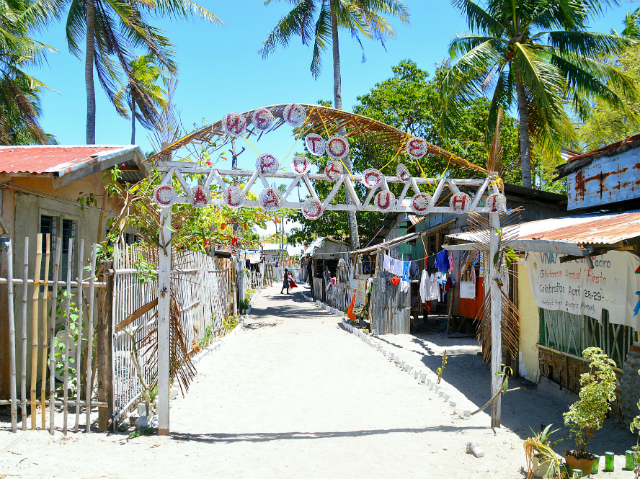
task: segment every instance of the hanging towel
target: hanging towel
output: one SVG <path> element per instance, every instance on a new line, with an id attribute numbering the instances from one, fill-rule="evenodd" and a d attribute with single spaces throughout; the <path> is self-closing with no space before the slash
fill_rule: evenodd
<path id="1" fill-rule="evenodd" d="M 447 250 L 442 250 L 436 254 L 435 266 L 438 271 L 442 273 L 448 273 L 450 265 L 449 264 L 449 258 Z"/>
<path id="2" fill-rule="evenodd" d="M 453 269 L 453 252 L 451 251 L 448 258 L 449 260 L 449 266 L 448 273 L 450 274 Z"/>
<path id="3" fill-rule="evenodd" d="M 399 260 L 396 260 L 394 266 L 394 270 L 393 272 L 396 276 L 401 277 L 402 277 L 403 273 L 403 262 Z"/>
<path id="4" fill-rule="evenodd" d="M 410 282 L 406 281 L 401 281 L 400 284 L 400 288 L 403 293 L 404 293 L 408 292 L 410 284 Z"/>
<path id="5" fill-rule="evenodd" d="M 404 261 L 406 262 L 402 262 L 402 267 L 403 269 L 402 274 L 402 278 L 403 282 L 409 282 L 410 280 L 409 276 L 410 264 L 411 262 Z"/>

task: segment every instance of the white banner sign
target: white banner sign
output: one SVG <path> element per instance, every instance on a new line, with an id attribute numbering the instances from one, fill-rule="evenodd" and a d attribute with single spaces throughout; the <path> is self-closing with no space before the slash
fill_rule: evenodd
<path id="1" fill-rule="evenodd" d="M 630 326 L 637 330 L 640 329 L 640 274 L 635 273 L 640 265 L 640 258 L 631 252 L 611 252 L 593 258 L 593 269 L 589 268 L 587 260 L 583 259 L 561 263 L 559 254 L 537 253 L 528 253 L 526 263 L 532 294 L 538 307 L 551 310 L 559 310 L 578 315 L 584 315 L 601 320 L 603 308 L 609 311 L 609 322 Z"/>

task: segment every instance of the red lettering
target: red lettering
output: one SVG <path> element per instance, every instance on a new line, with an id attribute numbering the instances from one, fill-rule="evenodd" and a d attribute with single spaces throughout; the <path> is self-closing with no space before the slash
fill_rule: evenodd
<path id="1" fill-rule="evenodd" d="M 491 212 L 495 213 L 496 212 L 498 211 L 497 200 L 497 196 L 493 195 L 495 196 L 491 196 L 490 201 L 491 203 L 490 208 Z"/>
<path id="2" fill-rule="evenodd" d="M 317 153 L 316 143 L 323 140 L 322 138 L 318 137 L 310 137 L 309 140 L 311 143 L 311 149 L 313 153 Z"/>
<path id="3" fill-rule="evenodd" d="M 234 203 L 231 189 L 228 189 L 227 192 L 227 204 L 232 207 L 237 207 L 241 204 L 241 200 L 239 199 L 237 203 Z"/>
<path id="4" fill-rule="evenodd" d="M 256 123 L 256 127 L 261 130 L 263 130 L 267 128 L 269 124 L 268 119 L 264 117 L 264 111 L 260 111 L 255 115 Z"/>
<path id="5" fill-rule="evenodd" d="M 235 116 L 233 117 L 229 115 L 227 118 L 227 130 L 233 133 L 239 134 L 242 130 L 242 129 L 239 124 L 240 122 L 240 118 L 239 116 Z"/>
<path id="6" fill-rule="evenodd" d="M 208 203 L 207 198 L 202 189 L 202 188 L 197 187 L 195 191 L 193 197 L 193 202 L 194 206 L 195 204 L 202 203 L 206 205 Z"/>
<path id="7" fill-rule="evenodd" d="M 453 198 L 452 202 L 452 206 L 454 210 L 457 210 L 464 211 L 466 206 L 466 196 L 462 195 L 455 195 Z"/>
<path id="8" fill-rule="evenodd" d="M 390 203 L 390 193 L 388 192 L 382 192 L 378 197 L 378 207 L 382 209 L 386 209 L 389 207 Z M 387 201 L 384 205 L 381 201 L 383 197 Z"/>
<path id="9" fill-rule="evenodd" d="M 424 146 L 424 140 L 419 138 L 412 138 L 408 143 L 408 153 L 411 157 L 416 158 L 420 158 L 425 155 L 423 154 Z"/>
<path id="10" fill-rule="evenodd" d="M 329 142 L 328 147 L 330 151 L 334 156 L 338 157 L 343 156 L 346 150 L 346 145 L 345 141 L 339 138 L 334 138 Z M 337 150 L 333 147 L 337 144 L 338 144 L 338 148 Z"/>

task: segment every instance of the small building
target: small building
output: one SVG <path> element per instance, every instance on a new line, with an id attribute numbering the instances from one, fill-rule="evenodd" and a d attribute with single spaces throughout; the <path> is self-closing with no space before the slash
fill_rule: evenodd
<path id="1" fill-rule="evenodd" d="M 312 279 L 309 281 L 313 297 L 328 303 L 341 309 L 346 300 L 345 295 L 349 295 L 350 288 L 349 277 L 345 277 L 344 273 L 349 266 L 349 247 L 345 243 L 325 237 L 317 237 L 304 252 L 301 258 L 302 269 L 306 269 L 306 278 Z M 336 278 L 335 289 L 330 292 L 328 286 L 331 282 L 331 277 Z M 351 295 L 347 298 L 350 302 Z"/>
<path id="2" fill-rule="evenodd" d="M 580 376 L 588 367 L 581 353 L 588 347 L 600 347 L 615 363 L 619 386 L 611 415 L 628 423 L 639 413 L 636 405 L 640 396 L 640 345 L 638 335 L 640 327 L 640 213 L 637 200 L 640 196 L 640 136 L 636 136 L 594 151 L 569 157 L 568 162 L 557 167 L 558 179 L 567 178 L 569 216 L 523 223 L 509 229 L 507 244 L 521 253 L 516 276 L 516 302 L 520 312 L 519 373 L 532 381 L 559 391 L 578 393 L 580 389 Z M 475 243 L 483 236 L 477 232 L 452 235 L 448 241 Z"/>
<path id="3" fill-rule="evenodd" d="M 409 214 L 389 213 L 385 217 L 372 239 L 370 246 L 359 251 L 360 255 L 375 255 L 378 251 L 400 261 L 416 261 L 420 263 L 420 270 L 425 269 L 427 259 L 434 256 L 441 250 L 447 235 L 464 232 L 474 227 L 468 215 L 459 215 L 452 213 L 434 213 L 421 217 Z M 439 313 L 448 316 L 447 324 L 434 326 L 439 329 L 445 328 L 449 331 L 473 331 L 472 321 L 481 313 L 484 296 L 484 276 L 483 259 L 473 263 L 473 271 L 463 268 L 469 259 L 469 253 L 455 251 L 452 256 L 451 278 L 456 282 L 451 294 L 443 295 L 442 301 L 429 301 L 428 311 L 433 314 Z M 504 188 L 508 210 L 521 209 L 518 214 L 521 221 L 527 221 L 566 216 L 567 197 L 564 195 L 527 188 L 516 185 L 506 184 Z M 411 315 L 425 317 L 424 304 L 420 304 Z M 393 328 L 397 333 L 409 333 L 408 323 L 404 321 L 405 328 L 400 330 Z M 446 198 L 450 192 L 445 189 L 441 198 Z M 465 295 L 461 294 L 461 286 L 466 288 Z M 420 280 L 413 280 L 413 284 L 419 284 Z M 412 285 L 414 291 L 419 285 Z M 403 306 L 409 302 L 400 301 Z M 476 280 L 472 282 L 472 274 Z"/>
<path id="4" fill-rule="evenodd" d="M 84 240 L 86 258 L 92 244 L 104 240 L 107 229 L 107 220 L 119 212 L 121 206 L 117 199 L 110 199 L 105 193 L 106 180 L 103 176 L 104 172 L 116 166 L 122 173 L 122 182 L 135 183 L 146 177 L 149 168 L 142 152 L 138 146 L 98 145 L 76 146 L 12 146 L 0 147 L 0 209 L 4 237 L 12 239 L 13 249 L 14 278 L 22 278 L 25 238 L 29 238 L 29 264 L 28 279 L 34 276 L 37 235 L 42 232 L 44 242 L 47 234 L 62 240 L 61 264 L 61 278 L 66 278 L 67 265 L 71 264 L 72 272 L 77 272 L 78 263 L 86 260 L 79 257 L 79 242 Z M 9 398 L 9 365 L 10 361 L 6 285 L 2 285 L 0 300 L 0 398 Z M 16 332 L 22 332 L 22 316 L 16 301 L 15 322 Z M 7 277 L 7 262 L 3 258 L 0 274 L 3 278 Z M 16 340 L 16 358 L 21 358 L 22 344 Z M 16 284 L 14 295 L 21 299 L 22 286 Z M 29 322 L 27 344 L 31 345 L 32 328 Z M 27 319 L 31 320 L 31 302 L 27 303 Z M 73 239 L 73 247 L 69 258 L 68 242 Z M 39 322 L 40 342 L 42 335 L 42 318 Z M 27 366 L 27 377 L 31 375 L 31 365 Z M 47 275 L 52 278 L 52 266 Z M 133 241 L 133 233 L 128 240 Z"/>

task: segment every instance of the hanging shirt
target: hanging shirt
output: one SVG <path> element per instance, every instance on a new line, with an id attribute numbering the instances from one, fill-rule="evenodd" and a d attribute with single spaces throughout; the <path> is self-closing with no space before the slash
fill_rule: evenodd
<path id="1" fill-rule="evenodd" d="M 449 258 L 448 253 L 445 249 L 436 254 L 435 266 L 438 271 L 442 273 L 445 273 L 449 271 Z"/>
<path id="2" fill-rule="evenodd" d="M 420 278 L 420 274 L 419 263 L 416 261 L 412 261 L 410 262 L 409 273 L 409 277 L 413 280 L 419 280 Z"/>
<path id="3" fill-rule="evenodd" d="M 438 282 L 436 278 L 436 275 L 432 274 L 430 276 L 430 291 L 429 295 L 431 300 L 435 300 L 439 301 L 441 300 L 440 295 L 440 288 Z"/>
<path id="4" fill-rule="evenodd" d="M 383 269 L 386 271 L 391 271 L 391 257 L 385 254 L 383 258 Z"/>
<path id="5" fill-rule="evenodd" d="M 431 283 L 429 280 L 429 276 L 427 272 L 427 270 L 423 270 L 421 277 L 420 289 L 419 290 L 421 299 L 423 303 L 427 301 L 428 295 L 430 289 Z"/>

